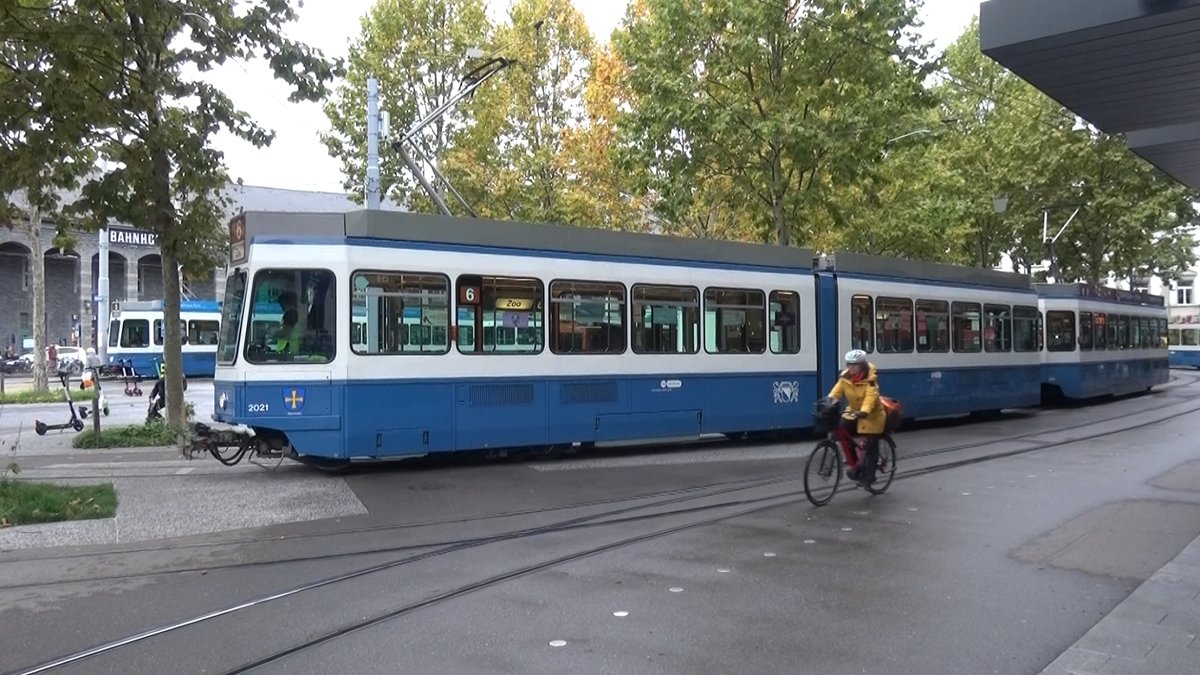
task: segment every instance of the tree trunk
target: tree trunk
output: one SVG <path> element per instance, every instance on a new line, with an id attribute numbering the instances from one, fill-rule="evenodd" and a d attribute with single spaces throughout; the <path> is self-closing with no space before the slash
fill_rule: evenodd
<path id="1" fill-rule="evenodd" d="M 46 335 L 45 276 L 45 268 L 40 236 L 41 214 L 40 210 L 31 206 L 25 231 L 30 245 L 31 288 L 32 298 L 31 319 L 34 343 L 34 377 L 33 386 L 36 391 L 48 391 L 48 368 L 57 373 L 57 364 L 47 364 L 46 355 L 47 342 Z"/>
<path id="2" fill-rule="evenodd" d="M 183 337 L 179 325 L 179 301 L 180 297 L 178 248 L 181 244 L 174 236 L 174 229 L 164 223 L 158 237 L 158 254 L 162 259 L 162 310 L 163 332 L 162 361 L 167 370 L 167 423 L 178 432 L 186 429 L 187 421 L 184 415 L 184 359 L 181 348 Z"/>

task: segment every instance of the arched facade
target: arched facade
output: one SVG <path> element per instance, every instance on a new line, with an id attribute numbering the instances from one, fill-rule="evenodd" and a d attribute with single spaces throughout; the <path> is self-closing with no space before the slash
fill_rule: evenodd
<path id="1" fill-rule="evenodd" d="M 25 337 L 32 337 L 31 304 L 30 288 L 31 282 L 30 257 L 30 247 L 20 242 L 12 240 L 0 242 L 0 298 L 7 310 L 0 313 L 0 352 L 11 345 L 19 351 Z"/>
<path id="2" fill-rule="evenodd" d="M 156 253 L 144 255 L 137 260 L 137 300 L 143 300 L 161 299 L 163 297 L 162 264 L 160 255 Z"/>

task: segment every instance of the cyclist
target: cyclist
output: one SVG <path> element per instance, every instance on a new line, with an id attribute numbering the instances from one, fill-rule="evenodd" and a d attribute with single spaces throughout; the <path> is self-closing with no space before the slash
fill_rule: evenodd
<path id="1" fill-rule="evenodd" d="M 886 422 L 886 412 L 880 401 L 876 366 L 868 362 L 866 353 L 858 349 L 853 349 L 845 354 L 846 369 L 840 373 L 839 378 L 830 392 L 829 397 L 836 399 L 846 398 L 848 405 L 842 416 L 842 428 L 865 439 L 865 456 L 859 466 L 859 471 L 848 471 L 847 476 L 862 486 L 868 486 L 875 481 L 879 450 L 879 439 L 885 430 Z"/>

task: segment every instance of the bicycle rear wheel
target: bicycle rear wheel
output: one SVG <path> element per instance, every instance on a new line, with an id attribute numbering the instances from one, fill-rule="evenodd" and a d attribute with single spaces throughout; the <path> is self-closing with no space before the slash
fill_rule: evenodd
<path id="1" fill-rule="evenodd" d="M 876 481 L 866 488 L 870 493 L 877 495 L 881 494 L 887 490 L 894 477 L 896 466 L 895 444 L 890 436 L 884 436 L 879 439 L 879 455 L 876 473 Z"/>
<path id="2" fill-rule="evenodd" d="M 804 485 L 806 496 L 813 505 L 820 506 L 827 504 L 835 493 L 841 479 L 842 460 L 835 443 L 826 440 L 818 443 L 808 458 L 805 469 L 804 478 Z"/>

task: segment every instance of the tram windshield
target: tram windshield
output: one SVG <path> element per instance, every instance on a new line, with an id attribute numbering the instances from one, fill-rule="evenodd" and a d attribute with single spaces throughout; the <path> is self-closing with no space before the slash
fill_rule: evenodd
<path id="1" fill-rule="evenodd" d="M 217 361 L 224 365 L 232 364 L 236 358 L 237 348 L 240 332 L 240 323 L 244 304 L 246 285 L 246 273 L 242 271 L 237 271 L 227 279 L 221 318 L 217 351 Z"/>
<path id="2" fill-rule="evenodd" d="M 256 272 L 250 299 L 250 316 L 244 338 L 246 361 L 256 364 L 293 363 L 326 363 L 334 359 L 336 334 L 336 286 L 333 273 L 327 270 L 266 269 Z"/>

